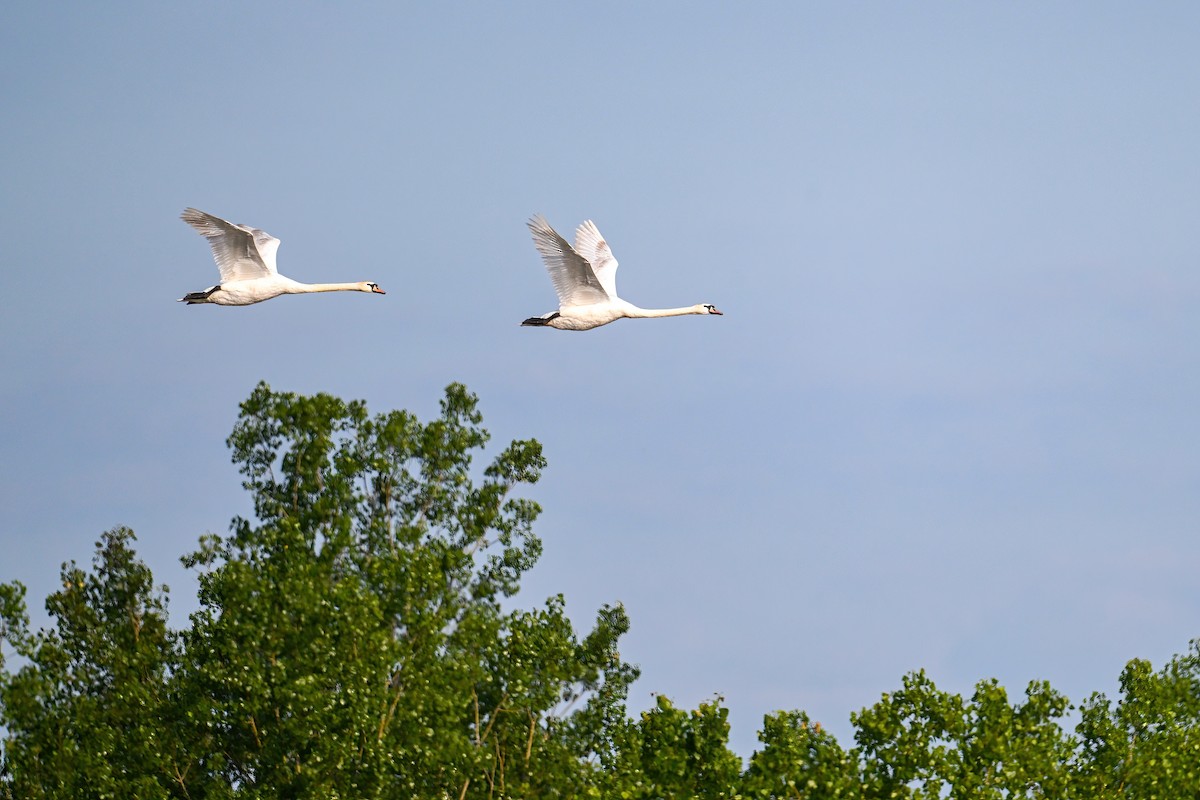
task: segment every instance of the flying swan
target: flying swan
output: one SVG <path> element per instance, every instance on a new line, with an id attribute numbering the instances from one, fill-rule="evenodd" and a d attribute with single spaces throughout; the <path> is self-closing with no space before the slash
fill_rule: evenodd
<path id="1" fill-rule="evenodd" d="M 522 326 L 547 326 L 563 330 L 587 330 L 607 324 L 621 318 L 649 318 L 699 314 L 722 315 L 711 303 L 668 309 L 642 309 L 619 298 L 616 291 L 615 276 L 618 263 L 592 220 L 584 221 L 577 230 L 574 248 L 553 229 L 541 215 L 535 215 L 528 222 L 535 246 L 542 257 L 559 299 L 559 310 L 524 320 Z"/>
<path id="2" fill-rule="evenodd" d="M 262 230 L 232 223 L 193 208 L 186 208 L 180 218 L 208 239 L 220 274 L 221 282 L 202 291 L 189 293 L 178 300 L 190 304 L 212 303 L 230 306 L 250 305 L 285 294 L 343 291 L 358 291 L 386 294 L 376 283 L 369 282 L 309 284 L 301 283 L 279 274 L 276 267 L 276 253 L 281 241 Z"/>

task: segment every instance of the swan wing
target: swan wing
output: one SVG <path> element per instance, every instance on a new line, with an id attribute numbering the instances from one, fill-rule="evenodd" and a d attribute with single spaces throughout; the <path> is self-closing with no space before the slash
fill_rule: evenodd
<path id="1" fill-rule="evenodd" d="M 180 218 L 208 239 L 223 283 L 260 278 L 276 275 L 276 253 L 281 242 L 264 231 L 224 220 L 193 208 L 187 208 Z"/>
<path id="2" fill-rule="evenodd" d="M 574 250 L 589 263 L 597 279 L 610 298 L 617 297 L 615 278 L 618 264 L 607 243 L 592 220 L 586 220 L 577 228 Z"/>
<path id="3" fill-rule="evenodd" d="M 612 299 L 586 259 L 574 250 L 548 223 L 542 215 L 536 215 L 527 222 L 534 244 L 541 256 L 557 293 L 561 307 L 587 305 L 606 301 Z"/>

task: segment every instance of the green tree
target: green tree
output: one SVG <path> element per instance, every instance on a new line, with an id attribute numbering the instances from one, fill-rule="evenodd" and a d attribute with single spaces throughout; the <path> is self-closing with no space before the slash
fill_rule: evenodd
<path id="1" fill-rule="evenodd" d="M 719 698 L 690 712 L 675 707 L 666 696 L 658 695 L 655 708 L 642 713 L 638 721 L 618 723 L 613 758 L 608 764 L 601 796 L 650 800 L 654 798 L 702 798 L 709 800 L 735 797 L 742 759 L 728 749 L 728 712 Z"/>
<path id="2" fill-rule="evenodd" d="M 26 663 L 13 675 L 0 672 L 0 720 L 7 729 L 4 763 L 10 796 L 22 798 L 154 798 L 168 796 L 175 753 L 165 683 L 176 657 L 174 637 L 166 628 L 164 591 L 154 588 L 150 570 L 133 555 L 131 530 L 119 528 L 104 534 L 98 545 L 92 573 L 66 563 L 61 570 L 62 588 L 47 599 L 46 608 L 56 623 L 52 630 L 31 634 L 23 600 L 24 588 L 17 583 L 0 586 L 0 635 Z"/>
<path id="3" fill-rule="evenodd" d="M 172 686 L 187 727 L 191 795 L 255 797 L 484 797 L 573 794 L 591 780 L 586 757 L 605 744 L 599 724 L 620 707 L 636 671 L 617 657 L 617 640 L 629 625 L 622 609 L 603 608 L 592 633 L 579 642 L 557 597 L 537 611 L 502 611 L 501 600 L 517 592 L 520 576 L 535 562 L 542 546 L 531 530 L 539 506 L 511 495 L 513 488 L 536 481 L 545 463 L 537 441 L 514 441 L 475 477 L 472 456 L 488 442 L 474 397 L 458 384 L 447 389 L 439 417 L 426 425 L 402 410 L 370 418 L 364 405 L 320 394 L 309 397 L 274 392 L 260 384 L 245 403 L 229 444 L 254 500 L 257 522 L 237 518 L 229 538 L 210 538 L 186 562 L 202 569 L 199 610 L 184 637 L 183 666 Z"/>
<path id="4" fill-rule="evenodd" d="M 1073 743 L 1058 723 L 1069 707 L 1067 699 L 1043 683 L 1033 682 L 1027 688 L 1024 704 L 1009 705 L 1006 691 L 993 680 L 979 682 L 969 703 L 958 695 L 938 690 L 921 670 L 904 677 L 902 689 L 886 695 L 873 707 L 852 715 L 862 764 L 862 777 L 865 796 L 883 798 L 989 798 L 1065 796 L 1069 782 L 1066 769 Z"/>
<path id="5" fill-rule="evenodd" d="M 893 798 L 1200 798 L 1200 642 L 1156 672 L 1143 660 L 1127 664 L 1115 704 L 1097 693 L 1082 704 L 1074 734 L 1062 728 L 1069 701 L 1042 682 L 1032 682 L 1016 703 L 994 679 L 979 682 L 970 698 L 939 690 L 922 670 L 905 676 L 901 688 L 852 716 L 856 746 L 847 750 L 801 711 L 766 716 L 758 749 L 746 765 L 728 748 L 728 712 L 719 697 L 689 712 L 659 695 L 655 707 L 631 720 L 624 702 L 637 673 L 618 653 L 630 621 L 621 605 L 602 607 L 590 632 L 577 634 L 558 595 L 531 609 L 511 609 L 521 578 L 541 552 L 532 528 L 540 508 L 514 491 L 537 480 L 545 463 L 537 441 L 513 441 L 481 468 L 473 460 L 488 442 L 474 396 L 457 384 L 447 388 L 438 417 L 426 423 L 401 410 L 371 417 L 363 403 L 277 392 L 260 383 L 243 405 L 228 444 L 254 502 L 254 519 L 235 518 L 227 536 L 206 536 L 184 562 L 199 571 L 199 608 L 179 633 L 166 627 L 166 595 L 133 551 L 134 533 L 120 527 L 101 536 L 90 571 L 65 563 L 61 589 L 46 599 L 52 628 L 31 632 L 21 583 L 0 584 L 0 798 L 733 798 L 876 799 Z"/>
<path id="6" fill-rule="evenodd" d="M 1187 653 L 1175 657 L 1157 674 L 1147 661 L 1131 660 L 1120 676 L 1120 698 L 1115 706 L 1102 694 L 1094 694 L 1081 706 L 1081 720 L 1076 729 L 1082 743 L 1072 765 L 1082 798 L 1135 798 L 1142 800 L 1200 797 L 1200 640 L 1193 640 Z"/>
<path id="7" fill-rule="evenodd" d="M 810 798 L 814 800 L 831 800 L 835 798 L 860 798 L 862 794 L 856 759 L 841 748 L 834 736 L 810 719 L 807 714 L 797 711 L 781 712 L 765 716 L 759 739 L 764 746 L 752 756 L 741 784 L 743 794 L 748 797 L 767 798 Z"/>
<path id="8" fill-rule="evenodd" d="M 362 403 L 274 392 L 260 384 L 243 405 L 229 445 L 254 501 L 255 519 L 235 519 L 229 536 L 207 536 L 184 562 L 200 571 L 199 609 L 179 635 L 165 626 L 165 599 L 131 549 L 132 533 L 123 529 L 104 535 L 91 574 L 70 565 L 63 570 L 64 589 L 47 600 L 57 628 L 32 634 L 20 584 L 0 585 L 0 659 L 10 652 L 25 663 L 12 675 L 0 660 L 0 723 L 7 731 L 0 766 L 0 794 L 15 797 L 432 797 L 577 796 L 591 791 L 601 775 L 596 765 L 612 750 L 611 721 L 624 716 L 624 697 L 638 671 L 620 659 L 617 647 L 629 623 L 621 606 L 601 608 L 591 633 L 577 637 L 558 596 L 533 611 L 502 608 L 542 548 L 531 528 L 540 508 L 512 491 L 537 480 L 545 463 L 536 441 L 514 441 L 481 470 L 472 461 L 488 441 L 474 397 L 458 384 L 448 387 L 437 418 L 425 424 L 403 411 L 371 417 Z"/>

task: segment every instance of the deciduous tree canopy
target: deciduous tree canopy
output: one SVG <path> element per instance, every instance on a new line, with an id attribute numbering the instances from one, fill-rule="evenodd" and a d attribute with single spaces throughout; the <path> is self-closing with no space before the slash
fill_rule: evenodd
<path id="1" fill-rule="evenodd" d="M 1063 726 L 1069 700 L 1037 681 L 1014 703 L 995 681 L 982 680 L 970 698 L 939 691 L 923 671 L 904 676 L 901 688 L 852 716 L 856 742 L 848 749 L 800 711 L 765 717 L 758 749 L 746 764 L 728 748 L 727 712 L 719 698 L 686 712 L 661 695 L 654 708 L 631 720 L 624 701 L 638 673 L 617 651 L 630 622 L 621 606 L 602 607 L 586 634 L 573 629 L 560 595 L 531 610 L 504 610 L 542 548 L 532 529 L 540 508 L 514 492 L 537 481 L 545 464 L 537 441 L 513 441 L 480 471 L 472 461 L 488 442 L 475 397 L 458 384 L 447 388 L 439 417 L 425 424 L 403 410 L 370 417 L 363 403 L 275 392 L 261 383 L 246 401 L 228 443 L 254 501 L 255 519 L 235 519 L 228 536 L 206 536 L 184 562 L 200 572 L 199 609 L 181 629 L 168 626 L 166 594 L 135 554 L 133 531 L 121 528 L 102 534 L 90 570 L 64 564 L 61 589 L 45 600 L 53 627 L 31 631 L 21 583 L 0 584 L 0 723 L 4 730 L 0 798 L 498 798 L 502 797 L 747 798 L 1200 797 L 1200 644 L 1156 672 L 1144 661 L 1129 662 L 1117 701 L 1096 694 L 1081 704 L 1073 731 Z"/>

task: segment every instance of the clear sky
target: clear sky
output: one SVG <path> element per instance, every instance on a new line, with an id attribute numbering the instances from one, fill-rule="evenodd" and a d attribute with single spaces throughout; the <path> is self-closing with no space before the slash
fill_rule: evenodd
<path id="1" fill-rule="evenodd" d="M 765 711 L 802 708 L 845 738 L 849 716 L 922 666 L 941 687 L 967 693 L 978 679 L 996 676 L 1017 697 L 1030 679 L 1046 679 L 1077 702 L 1094 689 L 1113 691 L 1122 665 L 1135 656 L 1161 663 L 1200 634 L 1200 322 L 1200 82 L 1200 4 L 1079 2 L 929 3 L 15 3 L 0 10 L 0 579 L 25 581 L 36 611 L 65 559 L 87 562 L 102 530 L 129 524 L 159 580 L 170 584 L 176 623 L 195 607 L 193 578 L 176 559 L 251 507 L 224 444 L 241 402 L 259 379 L 282 391 L 323 392 L 432 416 L 445 384 L 460 380 L 476 393 L 494 439 L 540 438 L 551 466 L 529 495 L 541 503 L 545 554 L 517 601 L 530 606 L 559 591 L 582 628 L 602 603 L 623 601 L 634 623 L 621 654 L 644 670 L 630 700 L 637 711 L 662 692 L 689 707 L 720 693 L 731 708 L 734 747 L 748 755 Z M 523 222 L 540 211 L 564 234 L 594 218 L 620 262 L 620 294 L 643 307 L 715 303 L 726 316 L 624 321 L 584 334 L 518 327 L 521 319 L 555 309 L 555 296 Z M 177 218 L 186 205 L 265 229 L 280 239 L 280 271 L 300 281 L 376 280 L 389 294 L 286 297 L 248 308 L 186 307 L 174 299 L 217 282 L 206 242 Z"/>

